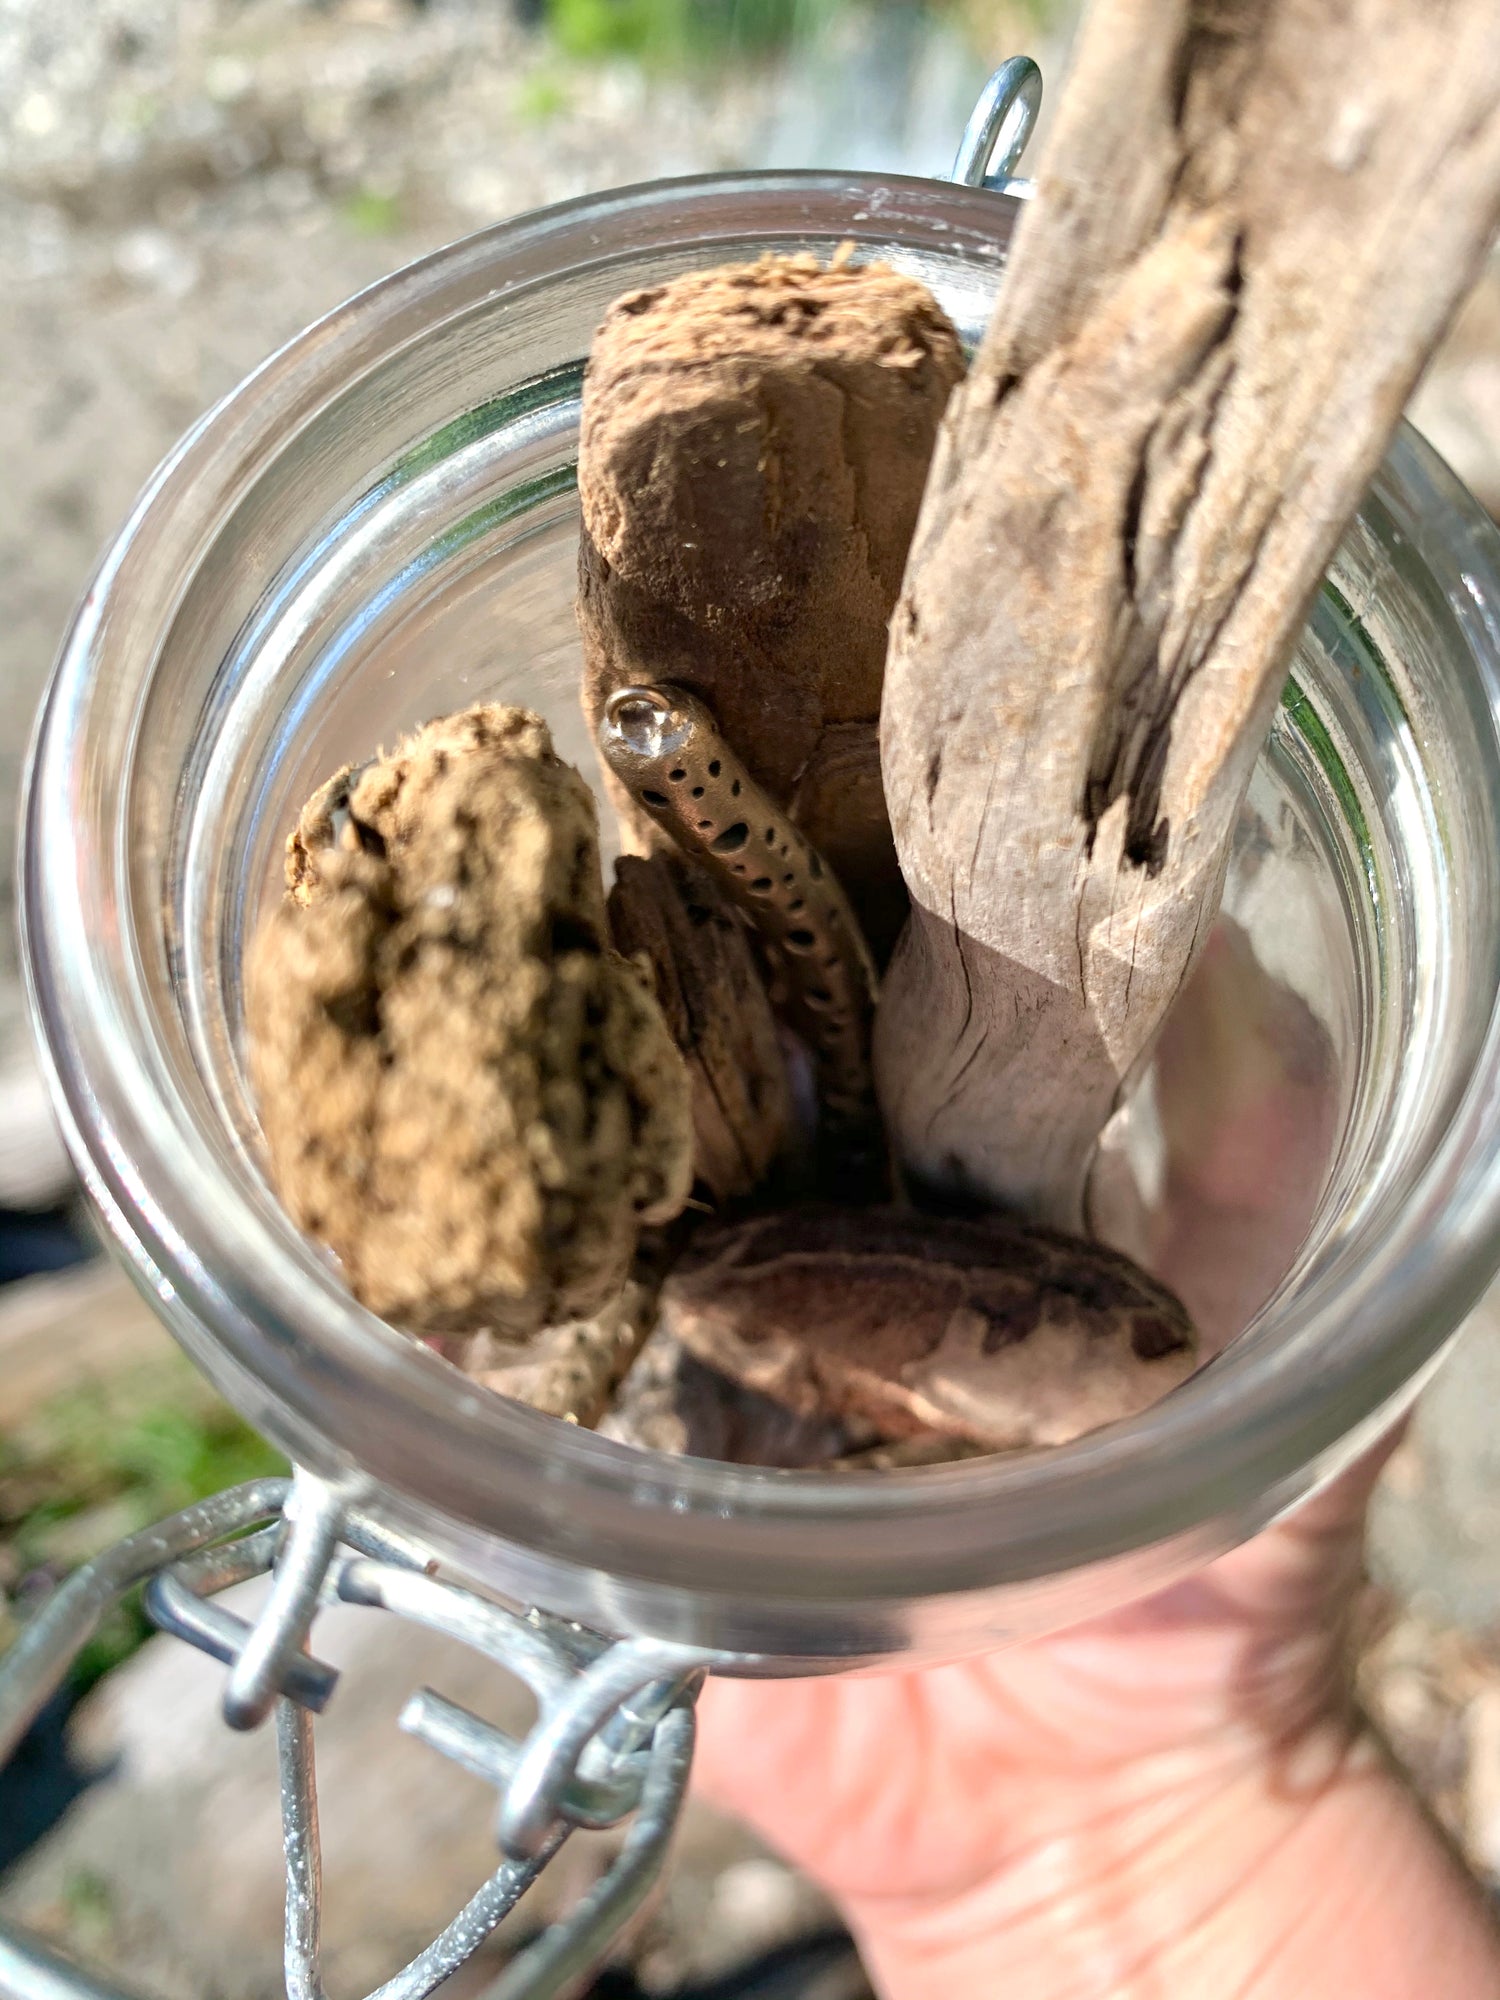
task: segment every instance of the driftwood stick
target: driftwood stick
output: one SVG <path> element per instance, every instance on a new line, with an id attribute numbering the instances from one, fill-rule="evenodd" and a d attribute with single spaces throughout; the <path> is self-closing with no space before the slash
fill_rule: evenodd
<path id="1" fill-rule="evenodd" d="M 1215 916 L 1236 812 L 1312 595 L 1428 357 L 1500 220 L 1500 32 L 1492 0 L 1098 0 L 1085 25 L 1043 169 L 978 363 L 951 403 L 894 621 L 882 715 L 883 778 L 913 915 L 886 981 L 877 1032 L 877 1071 L 889 1127 L 910 1169 L 1068 1228 L 1080 1226 L 1096 1137 L 1163 1020 Z"/>

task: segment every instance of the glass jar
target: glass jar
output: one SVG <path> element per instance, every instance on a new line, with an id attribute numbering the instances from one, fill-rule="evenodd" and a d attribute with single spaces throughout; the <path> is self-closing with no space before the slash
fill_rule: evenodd
<path id="1" fill-rule="evenodd" d="M 1228 1316 L 1247 1330 L 1190 1382 L 1146 1415 L 1061 1449 L 879 1475 L 783 1472 L 641 1453 L 493 1398 L 361 1308 L 281 1210 L 265 1177 L 242 1057 L 241 953 L 248 929 L 279 883 L 280 847 L 299 803 L 322 776 L 422 718 L 487 697 L 540 707 L 565 757 L 595 770 L 576 695 L 574 456 L 582 357 L 610 299 L 696 265 L 852 242 L 925 280 L 972 343 L 983 328 L 1018 207 L 1014 197 L 944 183 L 783 173 L 656 185 L 583 200 L 472 237 L 381 283 L 293 341 L 196 427 L 154 478 L 86 594 L 39 723 L 27 808 L 23 892 L 28 975 L 74 1157 L 133 1274 L 216 1385 L 278 1444 L 491 1589 L 616 1633 L 652 1634 L 757 1656 L 763 1672 L 957 1653 L 1065 1624 L 1156 1588 L 1249 1534 L 1346 1463 L 1408 1404 L 1498 1261 L 1497 991 L 1500 981 L 1500 540 L 1421 441 L 1403 432 L 1333 567 L 1249 798 L 1226 901 L 1224 945 L 1299 1010 L 1260 1022 L 1258 1060 L 1312 1085 L 1324 1140 L 1304 1199 Z M 1249 1100 L 1229 1087 L 1177 1130 L 1148 1088 L 1132 1119 L 1129 1229 L 1161 1243 L 1186 1145 L 1255 1160 L 1231 1128 Z M 1210 1018 L 1237 981 L 1200 982 L 1199 1076 L 1234 1078 L 1237 1042 Z"/>

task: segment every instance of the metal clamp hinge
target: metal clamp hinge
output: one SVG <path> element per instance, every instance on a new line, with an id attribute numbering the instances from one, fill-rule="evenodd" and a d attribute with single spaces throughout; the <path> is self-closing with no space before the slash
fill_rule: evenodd
<path id="1" fill-rule="evenodd" d="M 31 1621 L 0 1667 L 0 1763 L 6 1759 L 113 1602 L 144 1582 L 147 1611 L 158 1626 L 228 1665 L 224 1719 L 241 1730 L 276 1716 L 286 1880 L 285 1977 L 288 2000 L 324 2000 L 320 1969 L 321 1877 L 312 1721 L 336 1692 L 337 1673 L 307 1650 L 319 1606 L 336 1601 L 376 1608 L 460 1640 L 523 1681 L 537 1700 L 537 1721 L 520 1740 L 426 1688 L 411 1695 L 399 1726 L 496 1787 L 499 1865 L 440 1935 L 368 2000 L 420 2000 L 471 1958 L 574 1830 L 630 1824 L 613 1864 L 573 1911 L 520 1951 L 490 1991 L 489 2000 L 541 2000 L 573 1983 L 603 1956 L 660 1871 L 686 1785 L 693 1742 L 693 1702 L 714 1654 L 650 1640 L 614 1641 L 541 1613 L 517 1613 L 437 1576 L 425 1553 L 350 1504 L 327 1482 L 300 1472 L 294 1481 L 259 1481 L 224 1493 L 122 1543 L 71 1577 Z M 39 1942 L 0 1929 L 0 1995 L 20 2000 L 119 2000 L 119 1992 L 55 1958 Z M 271 1591 L 253 1624 L 215 1600 L 223 1589 L 269 1572 Z"/>

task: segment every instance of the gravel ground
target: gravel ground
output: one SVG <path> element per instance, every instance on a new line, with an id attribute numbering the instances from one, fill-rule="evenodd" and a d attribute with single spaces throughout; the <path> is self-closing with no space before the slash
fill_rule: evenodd
<path id="1" fill-rule="evenodd" d="M 955 29 L 919 34 L 908 15 L 834 24 L 781 66 L 739 64 L 688 77 L 564 61 L 545 37 L 520 25 L 504 0 L 349 0 L 317 6 L 260 0 L 0 0 L 0 100 L 14 109 L 0 136 L 0 367 L 0 452 L 9 472 L 0 499 L 0 987 L 15 971 L 9 907 L 14 802 L 28 722 L 66 619 L 93 563 L 150 469 L 188 424 L 278 344 L 343 298 L 431 247 L 511 214 L 608 185 L 765 162 L 944 170 L 986 67 L 982 52 Z"/>

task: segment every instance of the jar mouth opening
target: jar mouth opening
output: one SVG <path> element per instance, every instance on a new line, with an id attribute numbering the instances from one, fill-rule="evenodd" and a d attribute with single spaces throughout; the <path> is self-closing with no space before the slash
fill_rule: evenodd
<path id="1" fill-rule="evenodd" d="M 160 668 L 194 610 L 190 588 L 219 561 L 218 539 L 286 444 L 435 326 L 483 314 L 536 315 L 562 273 L 591 272 L 607 297 L 642 258 L 718 259 L 747 238 L 831 250 L 844 236 L 946 274 L 982 318 L 1015 213 L 1012 197 L 940 184 L 851 174 L 786 174 L 699 178 L 594 196 L 481 233 L 385 280 L 292 341 L 195 427 L 158 471 L 102 565 L 69 633 L 38 723 L 28 772 L 21 885 L 23 953 L 34 1010 L 71 1152 L 111 1232 L 171 1327 L 242 1410 L 312 1469 L 406 1495 L 415 1509 L 590 1568 L 715 1590 L 727 1575 L 770 1598 L 835 1601 L 952 1593 L 1100 1561 L 1248 1506 L 1265 1516 L 1305 1491 L 1310 1468 L 1354 1455 L 1411 1392 L 1500 1259 L 1500 1023 L 1494 991 L 1465 1000 L 1464 1057 L 1389 1213 L 1327 1271 L 1314 1266 L 1224 1354 L 1144 1416 L 1051 1450 L 878 1475 L 787 1472 L 644 1453 L 496 1399 L 360 1307 L 272 1200 L 253 1154 L 195 1074 L 194 1042 L 228 1032 L 218 1018 L 173 1016 L 174 980 L 191 953 L 151 871 L 192 771 L 143 773 L 163 704 L 179 701 Z M 1446 746 L 1479 802 L 1441 835 L 1480 854 L 1500 804 L 1500 539 L 1451 475 L 1413 433 L 1402 434 L 1377 485 L 1376 500 L 1458 634 L 1443 666 L 1478 728 Z M 241 721 L 210 674 L 197 698 L 195 753 Z M 1490 976 L 1499 947 L 1492 936 L 1463 963 L 1470 986 Z M 260 549 L 265 592 L 296 551 Z M 1431 964 L 1410 977 L 1459 979 Z"/>

